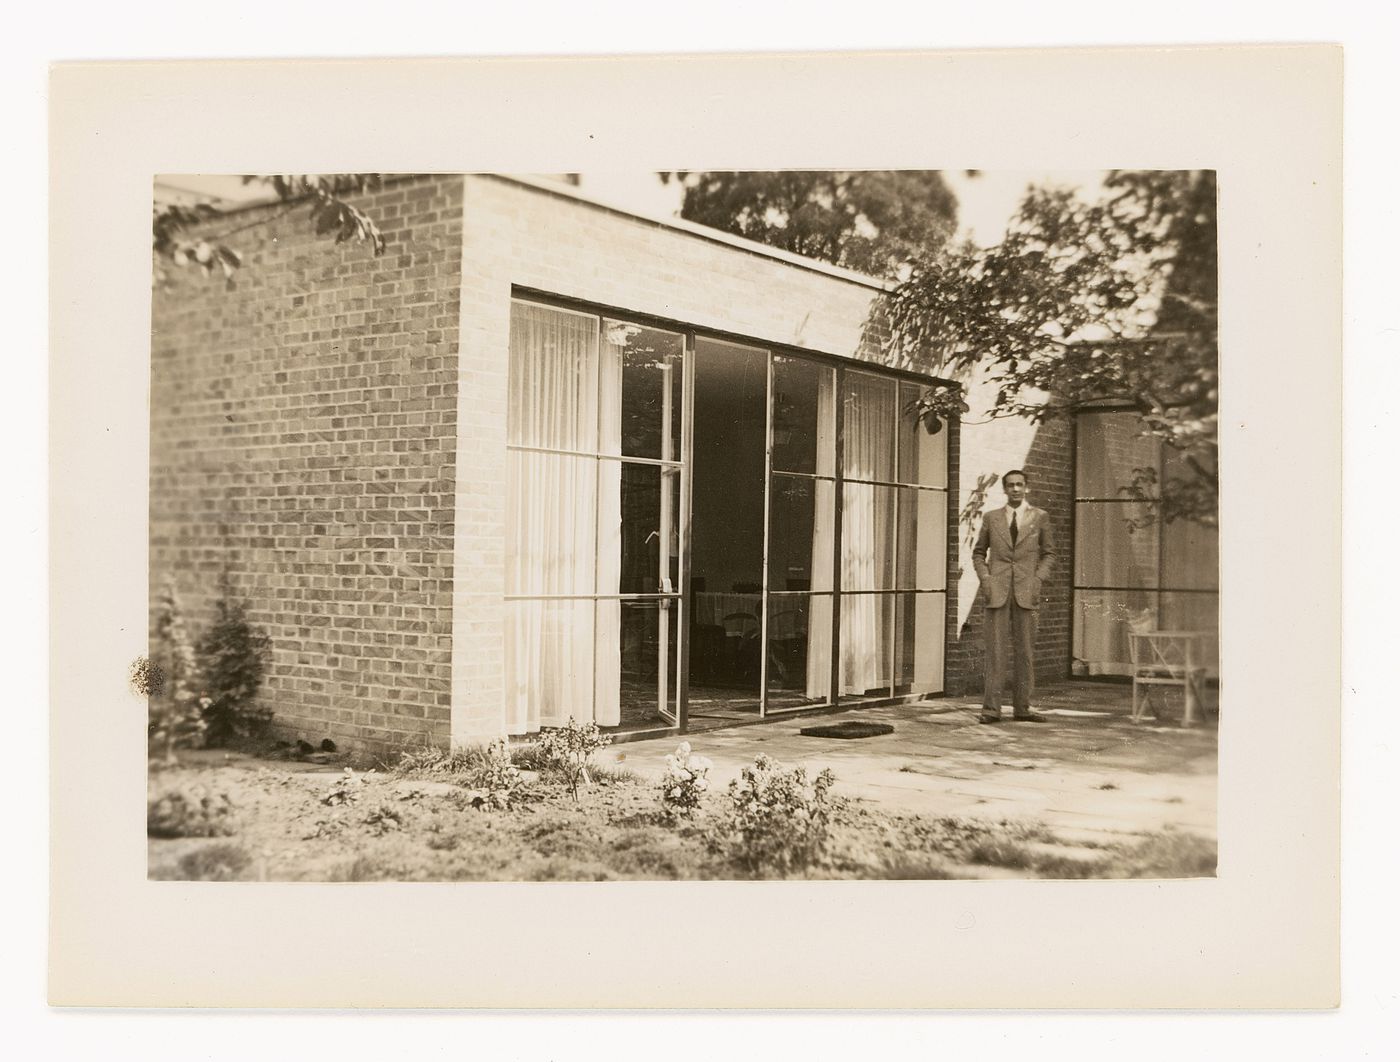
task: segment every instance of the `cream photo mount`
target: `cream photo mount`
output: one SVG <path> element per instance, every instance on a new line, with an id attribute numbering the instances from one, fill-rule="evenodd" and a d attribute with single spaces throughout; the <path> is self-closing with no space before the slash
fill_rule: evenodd
<path id="1" fill-rule="evenodd" d="M 1332 46 L 781 56 L 684 56 L 539 60 L 65 64 L 51 81 L 51 1002 L 79 1006 L 630 1008 L 1318 1008 L 1337 1004 L 1339 940 L 1341 51 Z M 989 169 L 1210 168 L 1220 186 L 1222 711 L 1219 780 L 1220 876 L 1204 881 L 366 884 L 173 883 L 148 881 L 140 805 L 147 781 L 139 709 L 126 688 L 126 666 L 146 645 L 150 290 L 143 215 L 156 172 L 552 172 L 598 169 L 834 168 Z M 1291 499 L 1287 537 L 1252 523 L 1251 498 Z M 1295 417 L 1298 379 L 1308 380 L 1308 430 Z M 306 113 L 353 114 L 354 121 L 306 124 Z"/>

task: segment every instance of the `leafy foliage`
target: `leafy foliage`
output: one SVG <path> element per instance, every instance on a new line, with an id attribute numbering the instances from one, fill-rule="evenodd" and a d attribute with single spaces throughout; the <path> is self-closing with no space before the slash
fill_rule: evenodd
<path id="1" fill-rule="evenodd" d="M 189 237 L 189 230 L 200 228 L 222 213 L 211 204 L 199 203 L 192 206 L 174 204 L 153 207 L 153 242 L 152 247 L 156 279 L 163 280 L 165 276 L 163 265 L 166 261 L 182 267 L 194 262 L 209 276 L 216 266 L 230 280 L 242 261 L 242 255 L 216 237 L 211 239 Z"/>
<path id="2" fill-rule="evenodd" d="M 1001 243 L 985 249 L 966 242 L 922 255 L 880 309 L 891 329 L 890 352 L 909 363 L 945 373 L 986 366 L 999 391 L 989 414 L 1022 416 L 1039 423 L 1105 405 L 1134 410 L 1144 431 L 1168 446 L 1176 472 L 1163 484 L 1137 484 L 1163 520 L 1186 518 L 1213 525 L 1217 500 L 1217 314 L 1216 187 L 1213 173 L 1193 171 L 1121 171 L 1110 174 L 1099 199 L 1090 202 L 1068 189 L 1030 188 Z"/>
<path id="3" fill-rule="evenodd" d="M 464 775 L 480 768 L 483 761 L 482 750 L 478 747 L 468 746 L 447 750 L 435 745 L 424 745 L 420 747 L 401 751 L 399 761 L 393 768 L 394 774 L 407 777 L 434 777 Z"/>
<path id="4" fill-rule="evenodd" d="M 310 217 L 317 235 L 334 235 L 337 244 L 351 240 L 370 243 L 376 257 L 385 252 L 386 242 L 378 227 L 365 213 L 342 198 L 346 195 L 376 190 L 382 186 L 382 176 L 377 174 L 339 174 L 335 175 L 277 175 L 244 177 L 245 182 L 266 182 L 283 202 L 311 201 Z"/>
<path id="5" fill-rule="evenodd" d="M 386 239 L 373 219 L 345 197 L 372 191 L 382 186 L 382 174 L 311 174 L 307 175 L 250 175 L 243 178 L 245 184 L 262 184 L 285 206 L 281 212 L 256 218 L 252 222 L 213 232 L 207 231 L 229 215 L 210 203 L 154 205 L 153 210 L 153 277 L 158 284 L 167 278 L 166 264 L 184 267 L 194 262 L 209 277 L 217 267 L 230 285 L 243 256 L 226 241 L 237 233 L 266 222 L 304 203 L 310 203 L 309 219 L 316 235 L 334 237 L 336 244 L 353 241 L 369 244 L 376 258 L 386 251 Z"/>
<path id="6" fill-rule="evenodd" d="M 486 806 L 500 810 L 507 810 L 511 807 L 521 783 L 520 771 L 512 761 L 509 747 L 505 739 L 490 742 L 485 748 L 482 764 L 477 773 L 475 782 L 483 791 L 483 799 Z"/>
<path id="7" fill-rule="evenodd" d="M 247 621 L 245 603 L 234 597 L 231 584 L 226 577 L 221 583 L 221 595 L 216 604 L 216 617 L 213 624 L 198 641 L 196 649 L 204 695 L 204 718 L 207 725 L 206 743 L 217 746 L 238 738 L 261 737 L 266 731 L 273 714 L 256 706 L 255 699 L 262 682 L 270 650 L 270 639 Z"/>
<path id="8" fill-rule="evenodd" d="M 929 434 L 937 434 L 947 421 L 957 421 L 970 409 L 964 398 L 961 386 L 951 383 L 944 383 L 924 390 L 918 397 L 908 404 L 906 411 L 922 423 Z"/>
<path id="9" fill-rule="evenodd" d="M 895 277 L 907 263 L 944 245 L 954 230 L 957 199 L 938 171 L 788 171 L 724 171 L 663 173 L 663 180 L 678 179 L 685 188 L 682 216 L 689 220 L 799 254 L 881 277 Z"/>
<path id="10" fill-rule="evenodd" d="M 148 740 L 153 747 L 159 749 L 167 762 L 174 762 L 176 748 L 197 746 L 203 743 L 206 728 L 201 701 L 198 668 L 178 595 L 172 583 L 167 583 L 158 601 L 152 655 L 148 661 L 137 661 L 133 666 L 133 682 L 138 681 L 137 672 L 144 674 L 142 685 L 148 695 Z"/>
<path id="11" fill-rule="evenodd" d="M 731 782 L 727 793 L 731 805 L 724 824 L 732 860 L 753 874 L 772 872 L 783 875 L 810 865 L 821 856 L 827 844 L 834 801 L 829 792 L 835 777 L 826 769 L 809 783 L 804 767 L 787 770 L 766 755 L 759 755 L 752 766 L 741 768 L 740 777 Z"/>

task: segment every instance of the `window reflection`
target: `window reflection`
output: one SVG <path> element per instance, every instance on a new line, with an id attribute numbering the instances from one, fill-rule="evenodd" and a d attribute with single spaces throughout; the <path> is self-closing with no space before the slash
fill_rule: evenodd
<path id="1" fill-rule="evenodd" d="M 603 321 L 603 393 L 620 393 L 620 400 L 604 404 L 604 418 L 612 408 L 619 421 L 614 431 L 604 424 L 604 452 L 655 459 L 679 460 L 681 413 L 681 366 L 685 344 L 682 335 L 614 320 Z"/>

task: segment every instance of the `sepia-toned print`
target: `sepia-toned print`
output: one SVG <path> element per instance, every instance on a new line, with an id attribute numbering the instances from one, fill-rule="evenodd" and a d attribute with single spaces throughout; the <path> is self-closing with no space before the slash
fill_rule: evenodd
<path id="1" fill-rule="evenodd" d="M 1195 878 L 1215 876 L 1219 654 L 1217 184 L 1213 171 L 761 171 L 665 173 L 161 175 L 154 180 L 150 412 L 150 652 L 132 663 L 131 686 L 148 703 L 148 876 L 161 880 L 326 881 Z"/>

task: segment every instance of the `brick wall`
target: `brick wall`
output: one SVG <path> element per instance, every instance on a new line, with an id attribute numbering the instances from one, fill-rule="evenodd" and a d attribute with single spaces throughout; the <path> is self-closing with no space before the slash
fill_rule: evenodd
<path id="1" fill-rule="evenodd" d="M 311 234 L 306 208 L 259 207 L 222 225 L 248 226 L 229 239 L 245 256 L 233 290 L 192 268 L 172 270 L 168 286 L 152 293 L 150 564 L 152 596 L 173 577 L 197 629 L 209 619 L 219 574 L 225 571 L 274 645 L 264 697 L 283 733 L 378 750 L 397 743 L 447 740 L 451 697 L 452 551 L 454 528 L 461 217 L 461 177 L 396 179 L 360 201 L 388 237 L 387 254 L 376 259 L 363 244 L 340 245 Z"/>

